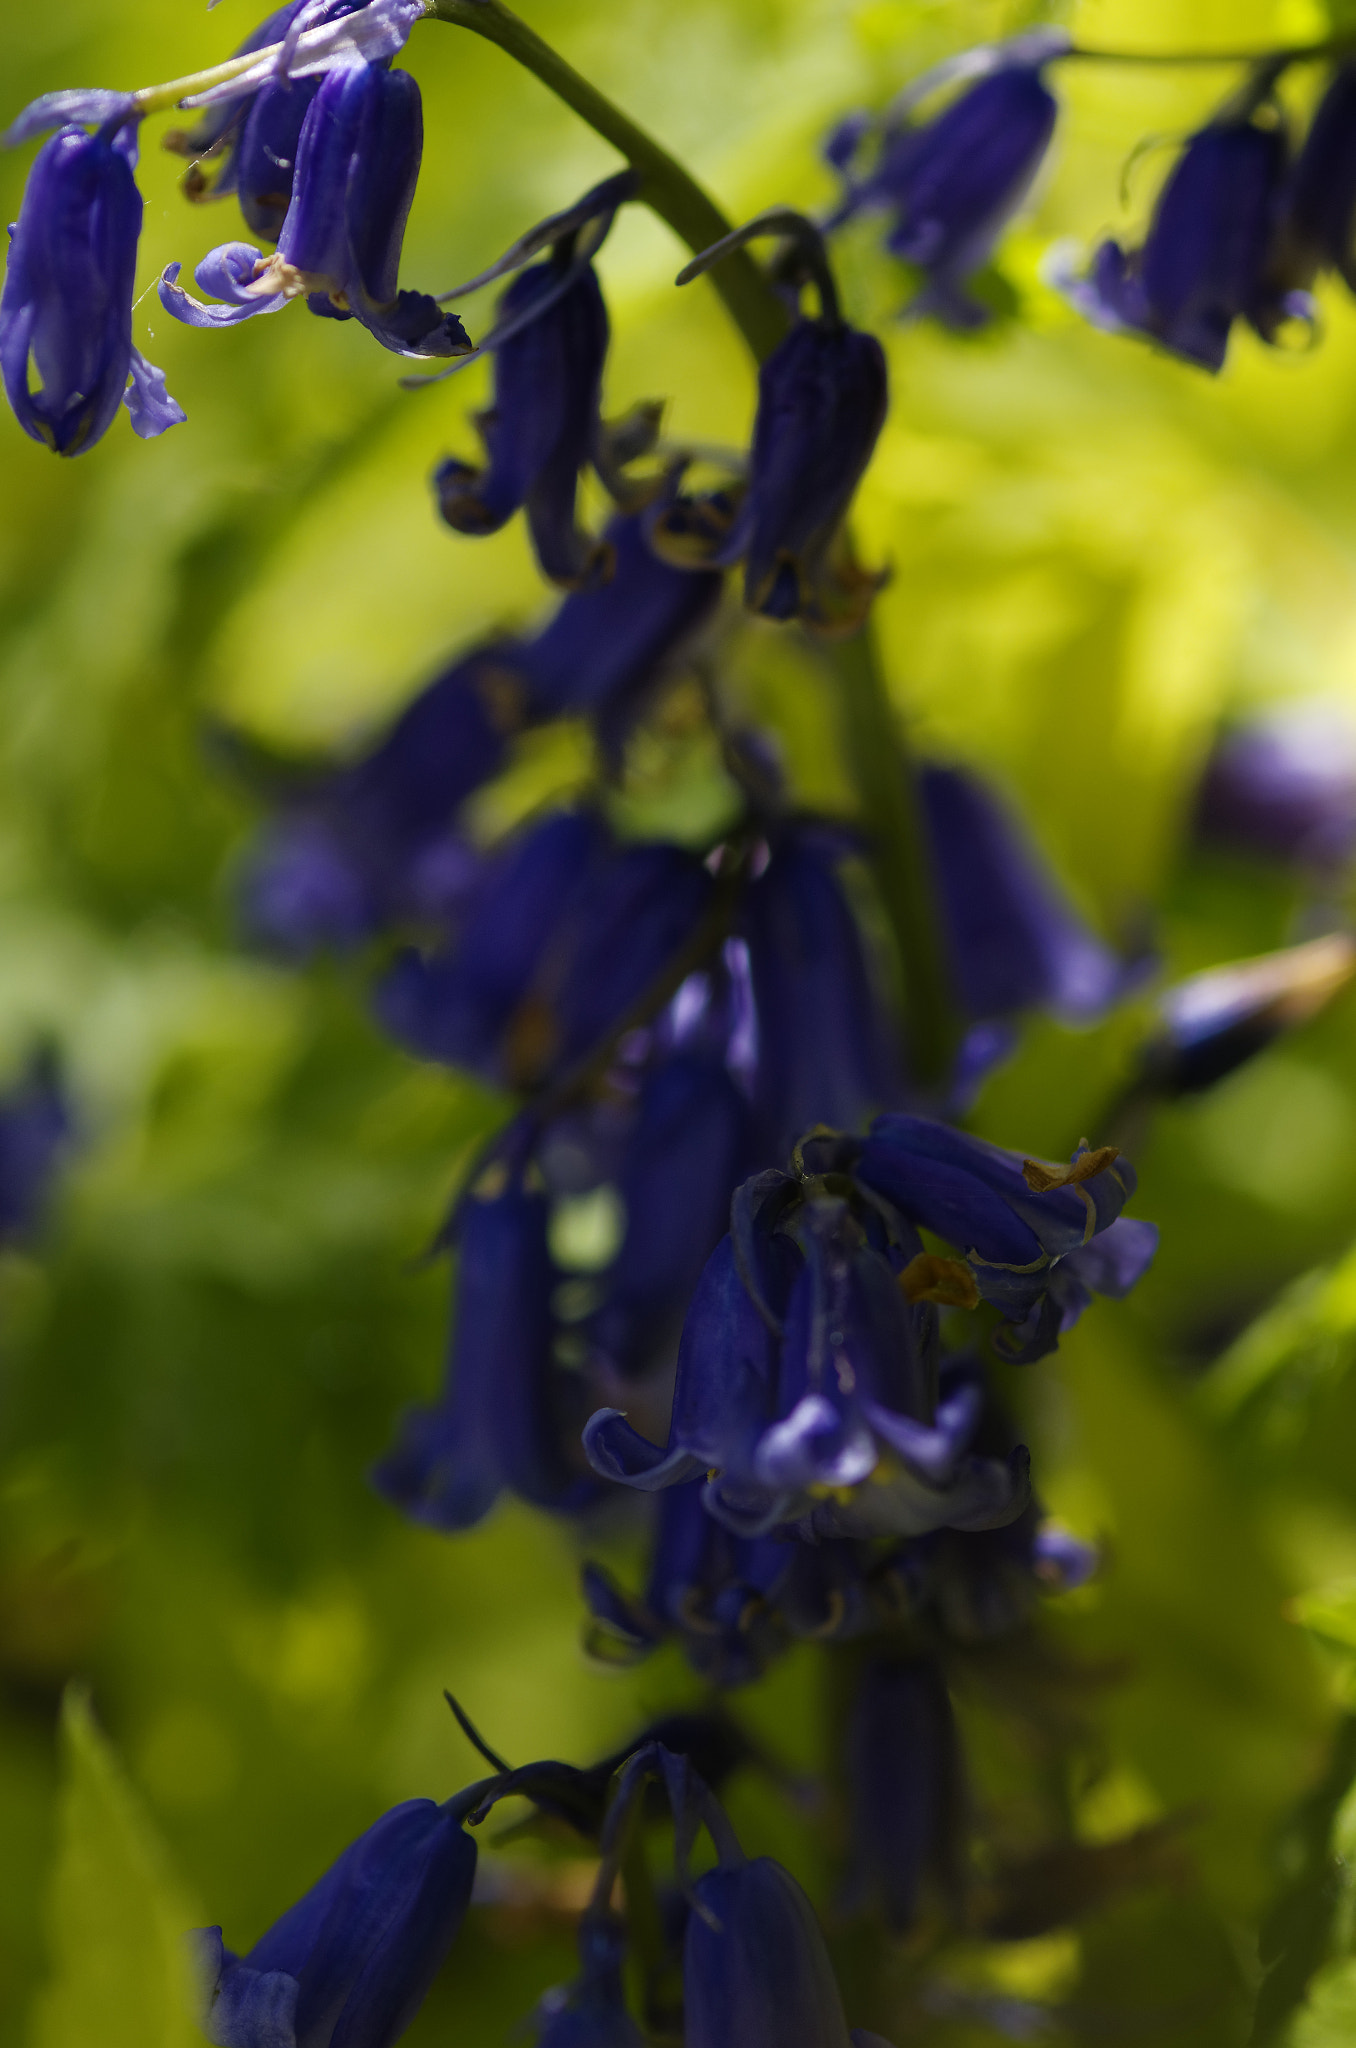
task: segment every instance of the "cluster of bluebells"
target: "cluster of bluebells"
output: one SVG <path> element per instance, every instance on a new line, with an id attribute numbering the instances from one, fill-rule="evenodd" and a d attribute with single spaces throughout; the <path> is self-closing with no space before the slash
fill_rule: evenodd
<path id="1" fill-rule="evenodd" d="M 254 240 L 224 242 L 196 267 L 197 297 L 167 268 L 160 301 L 190 327 L 233 326 L 299 299 L 439 376 L 488 355 L 494 379 L 476 458 L 447 456 L 433 477 L 438 515 L 460 537 L 491 535 L 521 514 L 556 607 L 541 625 L 463 650 L 362 753 L 338 764 L 251 760 L 272 809 L 238 864 L 241 918 L 254 942 L 291 961 L 342 953 L 369 974 L 374 1017 L 399 1047 L 500 1089 L 512 1107 L 469 1175 L 443 1234 L 458 1267 L 442 1391 L 401 1417 L 374 1484 L 412 1520 L 449 1532 L 475 1526 L 505 1493 L 580 1524 L 592 1549 L 644 1517 L 649 1550 L 642 1587 L 600 1561 L 583 1570 L 590 1644 L 606 1658 L 635 1659 L 672 1640 L 713 1686 L 745 1685 L 795 1640 L 854 1645 L 841 1762 L 853 1839 L 844 1903 L 906 1929 L 928 1887 L 955 1902 L 964 1884 L 963 1774 L 944 1672 L 952 1648 L 1012 1636 L 1046 1593 L 1084 1581 L 1095 1555 L 1046 1518 L 992 1368 L 1045 1358 L 1099 1296 L 1127 1295 L 1154 1257 L 1154 1226 L 1126 1214 L 1136 1176 L 1116 1144 L 1086 1144 L 1056 1163 L 989 1145 L 960 1127 L 975 1089 L 1033 1010 L 1088 1026 L 1137 989 L 1149 963 L 1122 958 L 1083 923 L 996 790 L 956 764 L 925 761 L 910 778 L 959 1031 L 949 1073 L 924 1089 L 881 950 L 867 829 L 795 806 L 766 737 L 732 723 L 720 688 L 738 609 L 824 637 L 858 630 L 880 581 L 854 559 L 845 523 L 889 406 L 885 351 L 843 317 L 822 232 L 778 209 L 700 254 L 679 282 L 768 237 L 784 329 L 762 362 L 749 449 L 723 466 L 663 440 L 661 406 L 605 417 L 609 315 L 594 259 L 641 181 L 626 169 L 534 228 L 485 273 L 437 296 L 400 286 L 401 247 L 423 149 L 418 86 L 396 64 L 419 0 L 292 0 L 247 38 L 236 73 L 193 97 L 200 124 L 179 135 L 192 199 L 234 197 Z M 442 1806 L 416 1800 L 384 1816 L 242 1957 L 201 1936 L 209 2037 L 221 2048 L 388 2048 L 411 2020 L 467 1913 L 477 1854 L 469 1827 L 513 1791 L 598 1845 L 600 1886 L 580 1925 L 580 1974 L 535 2016 L 550 2048 L 633 2048 L 643 2038 L 624 1996 L 627 1929 L 612 1899 L 620 1855 L 648 1785 L 668 1793 L 677 1867 L 661 1923 L 688 2048 L 848 2048 L 842 2005 L 813 1912 L 786 1871 L 743 1852 L 686 1747 L 652 1740 L 588 1773 L 547 1762 L 497 1774 Z M 1356 83 L 1343 66 L 1295 155 L 1268 65 L 1181 152 L 1141 249 L 1107 243 L 1068 288 L 1091 316 L 1218 368 L 1236 317 L 1274 338 L 1325 266 L 1347 274 L 1356 184 Z M 13 239 L 0 314 L 0 368 L 23 427 L 67 455 L 93 446 L 124 401 L 143 434 L 183 417 L 130 339 L 140 202 L 133 177 L 142 99 L 96 91 L 49 95 L 19 121 L 18 139 L 46 132 Z M 973 53 L 911 89 L 882 120 L 853 119 L 829 143 L 846 192 L 829 228 L 870 209 L 890 214 L 888 248 L 925 274 L 916 308 L 964 325 L 983 317 L 971 283 L 1038 174 L 1058 117 L 1047 73 L 1073 49 L 1056 31 Z M 1133 1086 L 1159 1099 L 1209 1086 L 1351 979 L 1356 950 L 1341 932 L 1188 982 L 1161 998 Z M 1257 840 L 1331 881 L 1356 842 L 1356 782 L 1242 734 L 1225 741 L 1202 786 L 1201 831 Z M 613 799 L 635 735 L 678 680 L 698 680 L 732 804 L 703 842 L 637 835 Z M 486 844 L 475 799 L 510 766 L 521 734 L 564 717 L 590 728 L 598 771 L 582 796 L 538 811 Z M 64 1127 L 58 1098 L 37 1086 L 30 1106 L 0 1113 L 0 1188 L 22 1222 Z M 492 322 L 475 347 L 450 303 L 505 279 Z M 567 1221 L 585 1209 L 612 1222 L 598 1256 L 570 1259 Z M 584 510 L 590 473 L 611 502 L 594 530 Z M 694 1879 L 688 1859 L 704 1828 L 716 1862 Z"/>
<path id="2" fill-rule="evenodd" d="M 1143 336 L 1165 350 L 1212 371 L 1223 367 L 1232 326 L 1240 319 L 1271 343 L 1295 322 L 1313 325 L 1313 284 L 1327 271 L 1356 286 L 1356 65 L 1338 61 L 1300 141 L 1279 89 L 1294 56 L 1262 58 L 1214 116 L 1185 140 L 1159 191 L 1146 234 L 1136 247 L 1108 237 L 1083 266 L 1060 249 L 1052 257 L 1051 274 L 1079 310 L 1099 328 Z M 1031 192 L 1056 130 L 1058 110 L 1050 75 L 1060 61 L 1083 55 L 1063 30 L 1041 30 L 952 59 L 904 90 L 882 116 L 852 115 L 829 136 L 825 153 L 845 185 L 830 228 L 866 211 L 888 215 L 886 248 L 922 274 L 910 311 L 970 327 L 989 317 L 975 286 L 1000 234 Z M 937 94 L 948 94 L 941 112 L 930 111 Z"/>
<path id="3" fill-rule="evenodd" d="M 634 1828 L 647 1823 L 656 1787 L 673 1816 L 673 1870 L 658 1888 L 659 1915 L 641 1973 L 645 2023 L 698 2048 L 888 2048 L 877 2036 L 850 2030 L 823 1933 L 807 1895 L 779 1862 L 746 1854 L 720 1801 L 696 1765 L 729 1767 L 733 1753 L 719 1722 L 690 1717 L 656 1725 L 618 1756 L 588 1770 L 552 1761 L 498 1770 L 448 1801 L 411 1800 L 381 1816 L 242 1957 L 225 1948 L 219 1926 L 194 1935 L 205 2035 L 218 2048 L 389 2048 L 412 2022 L 464 1924 L 477 1867 L 476 1827 L 507 1795 L 523 1796 L 594 1847 L 601 1861 L 591 1903 L 579 1918 L 577 1977 L 545 1993 L 529 2023 L 543 2048 L 641 2048 L 646 2036 L 627 2002 L 628 1928 L 613 1899 Z M 696 1874 L 692 1855 L 704 1831 L 714 1858 Z M 858 1733 L 866 1749 L 872 1741 L 868 1700 Z M 917 1817 L 925 1833 L 936 1824 L 929 1810 Z"/>

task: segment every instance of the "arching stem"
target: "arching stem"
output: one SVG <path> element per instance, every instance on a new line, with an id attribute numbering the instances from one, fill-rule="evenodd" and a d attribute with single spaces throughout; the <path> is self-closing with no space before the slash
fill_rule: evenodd
<path id="1" fill-rule="evenodd" d="M 870 840 L 880 896 L 899 953 L 909 1073 L 923 1087 L 940 1091 L 950 1070 L 957 1033 L 916 774 L 906 754 L 884 683 L 870 626 L 830 649 L 829 662 L 836 677 L 847 759 Z M 697 256 L 732 233 L 730 222 L 684 167 L 499 0 L 434 0 L 432 15 L 492 41 L 532 73 L 618 151 L 641 176 L 639 196 Z M 711 268 L 711 280 L 757 360 L 764 361 L 788 330 L 784 303 L 744 248 L 738 247 Z"/>

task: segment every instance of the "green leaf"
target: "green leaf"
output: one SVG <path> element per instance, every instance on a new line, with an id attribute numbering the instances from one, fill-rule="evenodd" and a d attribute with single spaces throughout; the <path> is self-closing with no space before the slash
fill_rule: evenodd
<path id="1" fill-rule="evenodd" d="M 197 2048 L 203 2038 L 191 2020 L 193 1989 L 184 1935 L 196 1918 L 169 1866 L 166 1852 L 110 1745 L 96 1725 L 85 1690 L 71 1686 L 64 1700 L 62 1727 L 64 1758 L 57 1855 L 49 1902 L 51 1977 L 37 2000 L 30 2037 L 31 2048 Z"/>

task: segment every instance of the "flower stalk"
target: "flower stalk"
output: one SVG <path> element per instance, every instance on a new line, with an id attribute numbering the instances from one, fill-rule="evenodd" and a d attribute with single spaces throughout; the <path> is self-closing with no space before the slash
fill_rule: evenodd
<path id="1" fill-rule="evenodd" d="M 900 960 L 906 1040 L 911 1072 L 926 1089 L 940 1087 L 948 1071 L 957 1034 L 915 774 L 905 755 L 869 625 L 849 639 L 831 644 L 828 657 L 839 684 L 839 702 L 849 766 L 870 838 L 879 888 Z M 625 157 L 641 178 L 638 196 L 697 256 L 732 234 L 731 224 L 685 168 L 499 0 L 435 0 L 435 18 L 480 34 L 524 66 Z M 780 297 L 744 247 L 737 247 L 710 268 L 710 278 L 757 361 L 763 362 L 787 332 L 787 316 Z"/>

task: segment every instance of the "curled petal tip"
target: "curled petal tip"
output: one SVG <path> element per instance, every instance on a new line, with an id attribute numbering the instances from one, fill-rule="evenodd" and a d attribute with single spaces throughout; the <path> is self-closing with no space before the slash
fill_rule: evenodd
<path id="1" fill-rule="evenodd" d="M 127 120 L 136 117 L 137 103 L 134 94 L 103 88 L 64 89 L 44 94 L 29 104 L 5 132 L 0 142 L 6 148 L 17 147 L 53 129 L 69 124 L 102 125 L 112 120 Z"/>

